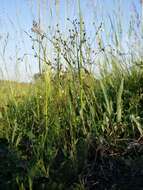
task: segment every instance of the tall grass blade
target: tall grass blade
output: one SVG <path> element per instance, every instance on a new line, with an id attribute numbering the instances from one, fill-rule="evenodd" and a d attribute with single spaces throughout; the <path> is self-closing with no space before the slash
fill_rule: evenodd
<path id="1" fill-rule="evenodd" d="M 120 122 L 122 117 L 122 97 L 124 86 L 124 79 L 122 79 L 121 82 L 119 89 L 117 93 L 117 122 Z"/>

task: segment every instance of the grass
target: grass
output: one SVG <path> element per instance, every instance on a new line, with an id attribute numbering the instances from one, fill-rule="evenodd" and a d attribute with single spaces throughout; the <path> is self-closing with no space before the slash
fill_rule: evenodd
<path id="1" fill-rule="evenodd" d="M 100 76 L 98 78 L 91 68 L 95 62 L 95 53 L 90 40 L 87 36 L 85 24 L 80 13 L 80 20 L 71 21 L 71 27 L 66 38 L 60 30 L 58 24 L 56 30 L 51 38 L 46 34 L 36 30 L 38 37 L 38 41 L 34 35 L 29 37 L 33 42 L 37 43 L 40 48 L 41 55 L 37 54 L 35 43 L 33 47 L 35 55 L 43 66 L 43 73 L 30 84 L 21 84 L 16 82 L 4 81 L 0 81 L 1 90 L 0 95 L 1 104 L 0 105 L 0 158 L 2 162 L 0 173 L 0 188 L 3 189 L 43 189 L 55 190 L 72 189 L 82 190 L 91 188 L 86 186 L 86 177 L 90 174 L 85 172 L 88 167 L 90 157 L 94 157 L 99 150 L 104 153 L 106 145 L 111 153 L 124 152 L 127 147 L 126 140 L 137 140 L 142 139 L 143 131 L 142 127 L 143 123 L 143 112 L 142 108 L 143 98 L 143 71 L 139 64 L 132 63 L 132 67 L 128 68 L 121 63 L 120 59 L 124 55 L 113 54 L 109 55 L 103 47 L 102 40 L 98 33 L 99 46 L 99 50 L 106 59 L 102 63 L 102 67 L 99 68 L 100 72 Z M 55 57 L 54 61 L 47 58 L 45 45 L 47 40 L 51 43 Z M 116 33 L 116 43 L 119 45 Z M 125 140 L 124 144 L 119 143 L 123 141 Z M 79 4 L 79 12 L 81 13 L 80 8 Z"/>
<path id="2" fill-rule="evenodd" d="M 137 139 L 142 137 L 142 123 L 143 113 L 141 105 L 143 100 L 142 94 L 143 84 L 143 74 L 141 70 L 134 68 L 128 73 L 122 70 L 122 75 L 116 75 L 112 72 L 104 78 L 100 79 L 96 79 L 94 75 L 81 72 L 82 84 L 82 102 L 81 99 L 81 85 L 78 74 L 74 76 L 69 72 L 64 73 L 59 79 L 58 72 L 54 75 L 51 71 L 42 79 L 31 85 L 31 94 L 26 94 L 20 101 L 18 98 L 9 100 L 8 104 L 2 112 L 1 122 L 5 124 L 3 128 L 1 127 L 2 134 L 1 138 L 6 140 L 9 148 L 15 152 L 13 154 L 17 157 L 16 166 L 20 162 L 22 168 L 17 171 L 15 180 L 19 188 L 29 188 L 39 183 L 39 189 L 66 189 L 67 187 L 74 188 L 74 184 L 79 183 L 80 178 L 88 157 L 90 147 L 94 141 L 98 142 L 103 141 L 115 147 L 119 147 L 118 140 L 125 139 Z M 10 178 L 10 184 L 15 179 Z M 36 181 L 41 180 L 40 182 Z"/>

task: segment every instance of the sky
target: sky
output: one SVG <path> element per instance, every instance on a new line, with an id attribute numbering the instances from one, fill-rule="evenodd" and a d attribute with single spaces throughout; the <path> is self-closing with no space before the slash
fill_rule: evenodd
<path id="1" fill-rule="evenodd" d="M 41 26 L 44 31 L 47 31 L 48 26 L 54 26 L 58 22 L 63 32 L 64 33 L 68 27 L 67 17 L 72 20 L 78 17 L 78 0 L 0 0 L 0 78 L 8 79 L 13 80 L 28 81 L 32 79 L 33 74 L 38 72 L 38 64 L 36 59 L 32 56 L 30 56 L 33 53 L 31 48 L 32 44 L 29 38 L 25 32 L 31 33 L 31 29 L 33 21 L 34 20 L 38 21 L 39 15 L 41 20 Z M 103 19 L 107 31 L 110 31 L 111 28 L 109 20 L 109 17 L 111 17 L 115 26 L 118 21 L 120 15 L 124 32 L 123 31 L 124 36 L 122 40 L 126 41 L 126 33 L 127 33 L 132 12 L 136 10 L 141 16 L 141 9 L 140 0 L 80 0 L 80 4 L 82 13 L 87 29 L 88 34 L 92 36 L 94 32 L 92 23 L 95 22 L 97 28 Z M 24 54 L 28 54 L 30 55 L 25 57 L 23 61 L 18 58 L 23 57 Z M 115 15 L 119 12 L 119 4 L 120 6 L 120 14 Z M 49 47 L 49 56 L 51 53 Z M 102 38 L 105 38 L 104 34 Z"/>

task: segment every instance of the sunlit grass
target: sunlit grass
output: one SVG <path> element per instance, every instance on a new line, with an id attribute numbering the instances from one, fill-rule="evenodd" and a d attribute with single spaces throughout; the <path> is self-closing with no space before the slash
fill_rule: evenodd
<path id="1" fill-rule="evenodd" d="M 33 43 L 32 47 L 35 57 L 39 62 L 39 72 L 30 83 L 21 83 L 9 81 L 0 81 L 0 138 L 12 152 L 16 169 L 16 173 L 12 175 L 9 183 L 20 189 L 49 189 L 85 189 L 83 173 L 87 163 L 91 147 L 97 147 L 101 145 L 112 146 L 118 149 L 120 146 L 118 142 L 127 139 L 138 139 L 142 138 L 143 132 L 143 112 L 142 108 L 143 98 L 143 77 L 142 62 L 136 61 L 137 57 L 128 56 L 125 60 L 124 54 L 121 50 L 119 35 L 118 31 L 114 31 L 113 44 L 108 44 L 111 46 L 104 47 L 104 41 L 102 38 L 102 23 L 96 32 L 95 30 L 98 49 L 92 46 L 92 40 L 88 36 L 86 31 L 87 27 L 84 22 L 80 6 L 80 0 L 78 3 L 79 19 L 72 20 L 67 17 L 67 21 L 71 24 L 66 36 L 60 29 L 58 23 L 51 35 L 41 30 L 40 23 L 34 22 L 32 28 L 32 34 L 25 33 Z M 47 53 L 47 44 L 51 45 L 54 59 L 50 59 Z M 99 75 L 95 71 L 96 63 L 98 65 Z M 132 62 L 129 68 L 129 64 L 132 59 Z M 56 4 L 58 10 L 58 4 Z"/>

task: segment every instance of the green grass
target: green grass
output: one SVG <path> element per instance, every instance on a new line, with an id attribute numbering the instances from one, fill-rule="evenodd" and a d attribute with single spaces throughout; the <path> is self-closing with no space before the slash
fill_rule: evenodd
<path id="1" fill-rule="evenodd" d="M 24 95 L 28 94 L 28 92 L 30 88 L 31 85 L 27 83 L 22 83 L 14 81 L 10 81 L 2 80 L 0 82 L 0 105 L 1 107 L 7 104 L 9 100 L 9 99 L 13 98 L 18 99 L 22 98 L 22 96 L 26 96 Z"/>
<path id="2" fill-rule="evenodd" d="M 48 189 L 65 189 L 70 186 L 71 189 L 79 182 L 82 171 L 87 159 L 89 148 L 91 145 L 92 141 L 100 141 L 101 137 L 110 145 L 118 146 L 117 141 L 123 139 L 137 139 L 142 136 L 143 112 L 141 107 L 143 99 L 143 75 L 142 71 L 135 68 L 128 73 L 126 71 L 122 71 L 122 75 L 115 75 L 113 71 L 108 75 L 101 79 L 96 79 L 94 75 L 83 72 L 81 73 L 82 83 L 82 87 L 77 74 L 73 75 L 70 71 L 65 73 L 59 78 L 50 71 L 46 74 L 44 79 L 39 80 L 38 82 L 31 85 L 31 95 L 30 93 L 26 95 L 20 100 L 16 99 L 16 98 L 9 100 L 8 105 L 1 113 L 1 120 L 5 127 L 1 128 L 2 134 L 1 138 L 7 140 L 9 148 L 14 151 L 21 163 L 22 162 L 26 162 L 26 174 L 23 174 L 23 171 L 17 172 L 17 185 L 21 188 L 21 186 L 28 187 L 36 184 L 36 179 L 40 178 L 44 178 L 48 179 L 47 185 Z M 82 91 L 82 102 L 81 99 L 81 89 Z M 25 86 L 22 87 L 24 90 Z"/>
<path id="3" fill-rule="evenodd" d="M 106 144 L 117 149 L 121 149 L 119 142 L 125 139 L 138 139 L 142 137 L 143 133 L 143 111 L 142 107 L 143 101 L 143 70 L 132 61 L 132 67 L 127 69 L 124 65 L 129 63 L 121 63 L 119 55 L 109 55 L 103 47 L 103 42 L 100 33 L 97 34 L 99 50 L 106 59 L 102 62 L 98 78 L 91 67 L 95 64 L 94 49 L 91 42 L 86 33 L 86 27 L 83 21 L 79 3 L 79 20 L 71 21 L 71 28 L 66 37 L 60 30 L 58 24 L 56 30 L 51 38 L 45 34 L 39 34 L 37 41 L 34 35 L 29 37 L 40 47 L 41 56 L 37 52 L 35 55 L 41 62 L 43 70 L 41 77 L 30 84 L 21 84 L 16 82 L 0 81 L 0 143 L 1 145 L 0 150 L 5 150 L 6 158 L 0 172 L 1 182 L 1 188 L 10 188 L 23 190 L 26 189 L 39 189 L 60 190 L 73 189 L 81 190 L 85 189 L 83 177 L 83 172 L 86 167 L 91 148 Z M 54 60 L 48 60 L 46 53 L 46 43 L 48 39 L 52 46 L 55 58 Z M 115 36 L 118 50 L 119 44 L 118 37 L 115 31 Z M 6 160 L 10 164 L 9 168 L 3 172 L 7 164 Z M 36 53 L 36 48 L 33 44 L 33 49 Z M 11 177 L 8 177 L 9 173 Z"/>

